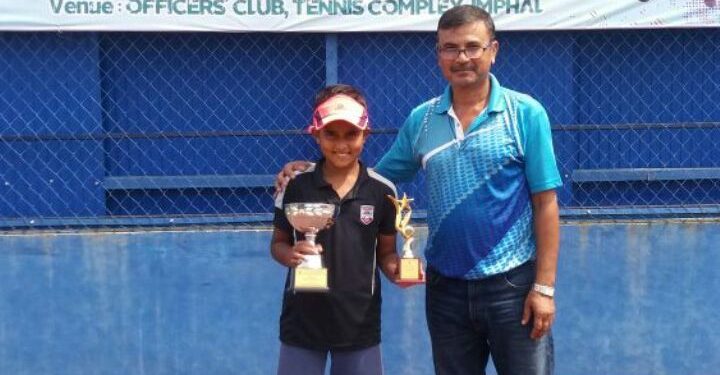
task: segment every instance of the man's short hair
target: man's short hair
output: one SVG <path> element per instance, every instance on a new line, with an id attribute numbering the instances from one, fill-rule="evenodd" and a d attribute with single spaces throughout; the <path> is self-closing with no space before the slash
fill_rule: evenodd
<path id="1" fill-rule="evenodd" d="M 465 25 L 477 22 L 481 22 L 484 23 L 490 35 L 491 39 L 495 39 L 495 27 L 494 22 L 490 14 L 482 8 L 474 5 L 462 5 L 451 8 L 442 14 L 438 22 L 437 30 L 444 30 L 453 29 Z"/>

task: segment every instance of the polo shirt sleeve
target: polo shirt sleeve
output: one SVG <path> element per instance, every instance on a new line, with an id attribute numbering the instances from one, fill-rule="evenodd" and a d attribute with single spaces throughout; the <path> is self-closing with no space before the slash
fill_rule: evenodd
<path id="1" fill-rule="evenodd" d="M 406 120 L 404 124 L 400 129 L 389 151 L 383 156 L 374 169 L 382 175 L 395 183 L 409 181 L 413 179 L 420 167 L 420 162 L 416 155 L 414 148 L 414 130 L 417 126 L 414 120 L 414 112 Z"/>
<path id="2" fill-rule="evenodd" d="M 527 96 L 526 100 L 522 100 L 518 109 L 518 123 L 525 164 L 525 173 L 531 193 L 536 193 L 556 188 L 563 185 L 557 166 L 552 140 L 551 128 L 547 113 L 540 103 Z"/>
<path id="3" fill-rule="evenodd" d="M 273 223 L 274 227 L 283 231 L 289 234 L 293 234 L 293 229 L 284 212 L 284 207 L 286 203 L 291 203 L 297 201 L 296 197 L 297 187 L 296 180 L 291 180 L 286 187 L 283 192 L 278 195 L 275 200 L 275 205 Z"/>
<path id="4" fill-rule="evenodd" d="M 381 208 L 381 216 L 379 224 L 378 232 L 383 235 L 396 235 L 395 220 L 395 207 L 391 200 L 387 196 L 389 195 L 393 197 L 397 198 L 395 194 L 391 188 L 387 188 L 383 195 L 384 199 L 382 199 Z"/>

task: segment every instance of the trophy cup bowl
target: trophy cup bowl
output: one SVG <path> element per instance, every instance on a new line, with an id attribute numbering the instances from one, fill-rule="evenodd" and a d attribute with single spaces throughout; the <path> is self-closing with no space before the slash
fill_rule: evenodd
<path id="1" fill-rule="evenodd" d="M 291 225 L 297 230 L 305 234 L 308 241 L 315 245 L 315 235 L 321 230 L 331 225 L 335 210 L 334 204 L 316 203 L 290 203 L 285 206 L 285 213 Z"/>
<path id="2" fill-rule="evenodd" d="M 295 230 L 304 233 L 306 241 L 315 247 L 315 240 L 318 232 L 332 225 L 335 209 L 335 205 L 322 203 L 291 203 L 284 206 L 285 214 L 288 220 Z M 327 281 L 327 269 L 323 267 L 321 254 L 313 254 L 311 255 L 304 255 L 304 260 L 294 270 L 294 289 L 297 291 L 324 291 L 328 290 Z"/>

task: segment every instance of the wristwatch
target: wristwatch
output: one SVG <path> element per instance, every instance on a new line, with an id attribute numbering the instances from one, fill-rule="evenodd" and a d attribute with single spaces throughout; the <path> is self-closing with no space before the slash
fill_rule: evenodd
<path id="1" fill-rule="evenodd" d="M 534 291 L 542 295 L 551 298 L 555 297 L 554 296 L 555 288 L 551 286 L 535 283 L 534 282 L 532 289 Z"/>

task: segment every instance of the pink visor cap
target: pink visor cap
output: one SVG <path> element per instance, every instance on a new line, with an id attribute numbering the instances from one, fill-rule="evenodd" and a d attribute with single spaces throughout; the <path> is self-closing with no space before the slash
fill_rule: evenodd
<path id="1" fill-rule="evenodd" d="M 343 121 L 351 124 L 362 130 L 369 129 L 368 115 L 366 109 L 354 99 L 346 95 L 340 94 L 332 97 L 322 103 L 318 106 L 313 114 L 312 124 L 309 126 L 308 131 L 310 133 L 321 130 L 325 126 L 336 121 Z"/>

